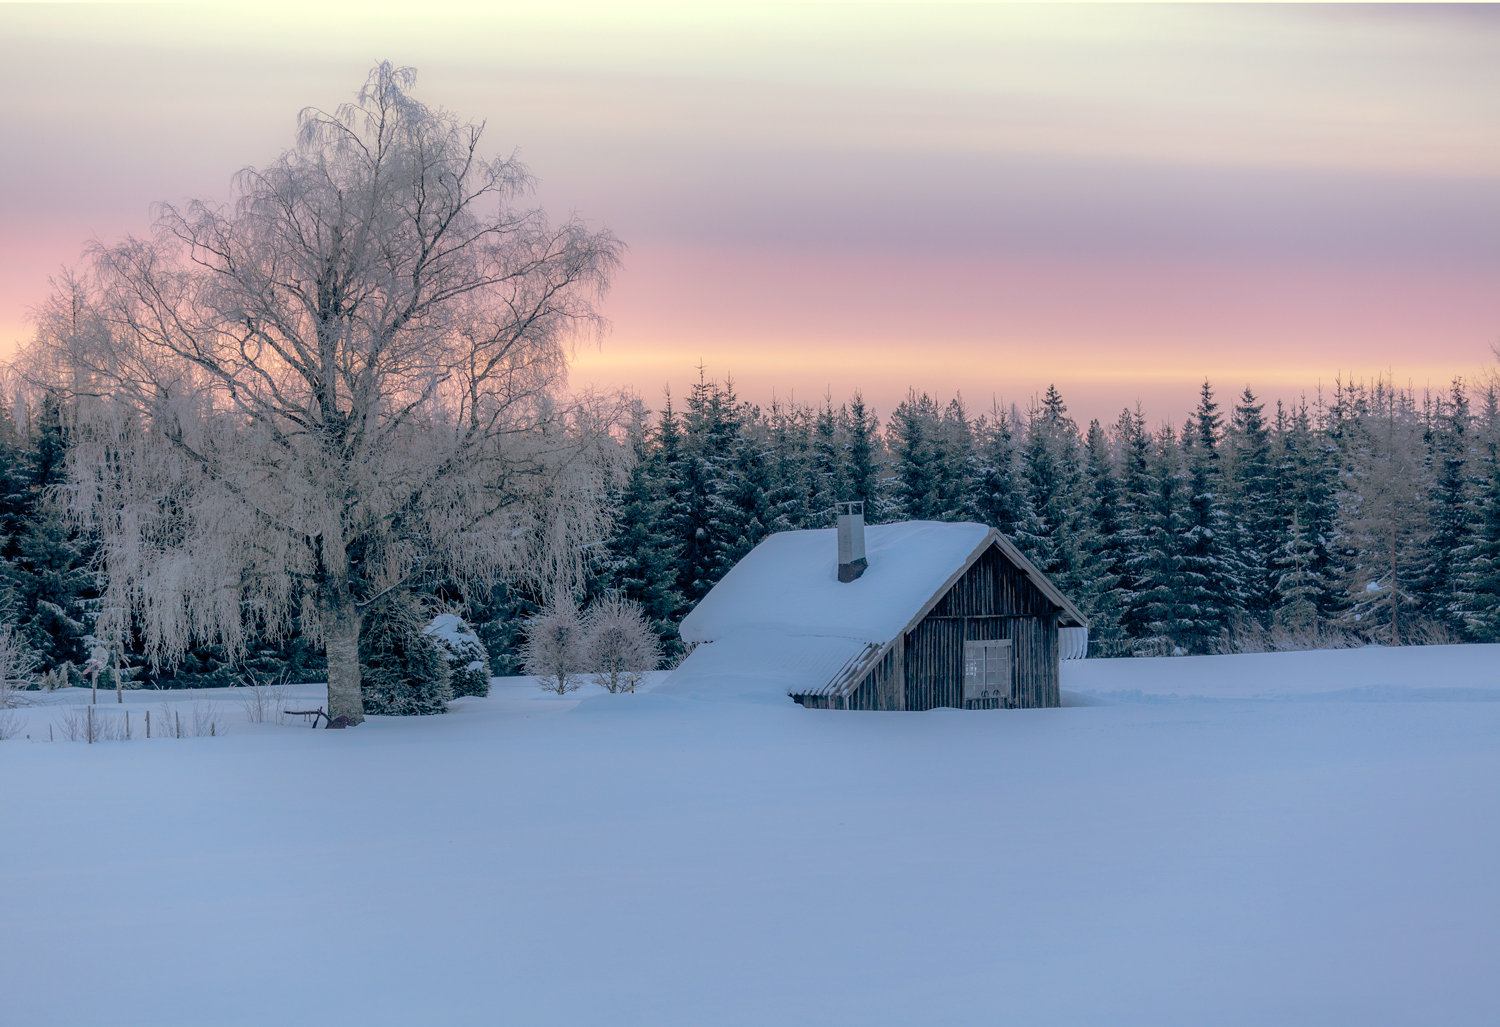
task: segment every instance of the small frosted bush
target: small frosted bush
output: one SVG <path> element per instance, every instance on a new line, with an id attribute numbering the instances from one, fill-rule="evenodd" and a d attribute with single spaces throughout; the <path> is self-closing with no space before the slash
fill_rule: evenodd
<path id="1" fill-rule="evenodd" d="M 660 642 L 637 602 L 610 597 L 598 601 L 590 608 L 585 623 L 586 646 L 588 663 L 593 669 L 593 681 L 613 693 L 632 689 L 644 673 L 656 668 L 662 657 Z"/>
<path id="2" fill-rule="evenodd" d="M 554 603 L 526 622 L 527 637 L 521 651 L 525 673 L 535 676 L 541 689 L 561 696 L 576 690 L 581 686 L 587 655 L 585 631 L 576 606 L 569 597 Z"/>

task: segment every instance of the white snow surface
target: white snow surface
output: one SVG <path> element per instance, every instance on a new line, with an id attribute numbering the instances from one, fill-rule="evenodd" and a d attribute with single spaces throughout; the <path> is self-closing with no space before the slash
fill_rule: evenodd
<path id="1" fill-rule="evenodd" d="M 1455 645 L 1391 648 L 1372 646 L 1356 649 L 1148 659 L 1128 659 L 1067 661 L 1061 666 L 1064 703 L 1192 701 L 1239 699 L 1295 700 L 1407 700 L 1424 701 L 1448 699 L 1492 701 L 1500 698 L 1500 645 Z"/>
<path id="2" fill-rule="evenodd" d="M 424 633 L 433 635 L 442 641 L 452 650 L 466 644 L 475 645 L 480 643 L 479 636 L 456 614 L 439 614 L 423 629 Z"/>
<path id="3" fill-rule="evenodd" d="M 1500 1016 L 1500 646 L 1449 646 L 1063 664 L 1064 709 L 887 713 L 806 710 L 725 670 L 714 688 L 652 678 L 653 692 L 545 694 L 528 678 L 495 679 L 489 697 L 456 700 L 450 716 L 374 719 L 348 732 L 246 721 L 235 691 L 125 694 L 135 736 L 129 742 L 46 742 L 46 730 L 80 714 L 87 691 L 66 690 L 9 715 L 20 733 L 0 743 L 1 1021 L 21 1025 L 815 1025 L 1492 1025 Z M 228 736 L 161 738 L 162 723 L 205 724 L 216 716 Z M 302 685 L 287 700 L 294 709 L 321 703 L 322 686 Z M 101 693 L 98 718 L 122 717 L 112 693 Z M 140 737 L 148 708 L 156 737 Z"/>
<path id="4" fill-rule="evenodd" d="M 818 693 L 853 660 L 872 653 L 877 643 L 839 636 L 792 634 L 785 629 L 751 628 L 730 632 L 721 640 L 699 644 L 657 690 L 664 694 L 711 700 L 739 700 L 778 704 L 786 702 L 789 694 Z"/>
<path id="5" fill-rule="evenodd" d="M 740 630 L 773 628 L 801 635 L 828 635 L 883 644 L 897 635 L 988 536 L 988 528 L 978 524 L 913 521 L 866 528 L 867 570 L 853 582 L 839 583 L 836 528 L 781 532 L 767 537 L 727 573 L 681 623 L 681 637 L 689 643 L 713 641 Z"/>

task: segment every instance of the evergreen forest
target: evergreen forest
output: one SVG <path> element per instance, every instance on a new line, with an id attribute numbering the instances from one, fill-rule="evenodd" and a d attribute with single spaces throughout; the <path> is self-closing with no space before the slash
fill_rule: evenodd
<path id="1" fill-rule="evenodd" d="M 1500 399 L 1495 383 L 1431 393 L 1375 383 L 1341 383 L 1314 401 L 1270 407 L 1249 390 L 1223 398 L 1205 381 L 1195 409 L 1182 424 L 1150 423 L 1140 407 L 1123 409 L 1114 423 L 1079 425 L 1055 387 L 1029 405 L 975 409 L 913 391 L 883 420 L 857 394 L 842 403 L 752 405 L 702 371 L 680 402 L 666 395 L 658 411 L 634 400 L 614 435 L 626 458 L 616 479 L 611 533 L 590 546 L 590 569 L 579 602 L 610 596 L 637 601 L 660 636 L 668 663 L 682 654 L 675 627 L 730 567 L 771 532 L 831 526 L 836 501 L 862 500 L 869 524 L 911 519 L 982 522 L 1003 532 L 1091 618 L 1090 656 L 1196 654 L 1377 644 L 1500 642 Z M 102 592 L 92 539 L 68 514 L 65 483 L 66 417 L 54 398 L 16 396 L 0 408 L 0 617 L 15 627 L 56 683 L 83 683 L 79 668 L 90 655 Z M 137 644 L 122 642 L 124 677 L 133 686 L 202 687 L 285 674 L 309 678 L 322 673 L 320 654 L 294 630 L 285 637 L 260 639 L 237 661 L 214 645 L 196 647 L 175 667 L 150 667 Z M 449 582 L 433 579 L 411 597 L 426 610 L 461 609 L 489 649 L 494 674 L 518 673 L 526 620 L 546 605 L 535 587 L 509 580 L 480 595 L 463 595 Z"/>

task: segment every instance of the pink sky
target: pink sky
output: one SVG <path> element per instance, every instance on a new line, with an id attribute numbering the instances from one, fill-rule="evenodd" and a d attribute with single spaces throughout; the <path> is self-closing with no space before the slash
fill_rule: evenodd
<path id="1" fill-rule="evenodd" d="M 1292 399 L 1336 378 L 1386 373 L 1421 386 L 1492 368 L 1500 323 L 1500 19 L 1492 9 L 804 7 L 433 7 L 412 24 L 408 7 L 0 7 L 0 127 L 9 143 L 0 172 L 0 351 L 25 337 L 25 309 L 45 298 L 47 276 L 89 240 L 145 231 L 153 200 L 227 196 L 231 172 L 289 145 L 297 109 L 346 100 L 375 56 L 420 68 L 419 97 L 487 121 L 496 151 L 519 146 L 541 182 L 539 201 L 611 225 L 632 247 L 605 309 L 615 328 L 600 348 L 581 351 L 573 381 L 634 388 L 652 400 L 669 381 L 681 393 L 701 360 L 711 374 L 733 373 L 746 399 L 846 397 L 858 387 L 884 415 L 911 386 L 987 408 L 992 396 L 1022 403 L 1055 381 L 1078 416 L 1110 418 L 1139 399 L 1152 419 L 1180 419 L 1207 375 L 1226 401 L 1249 383 L 1265 397 Z"/>

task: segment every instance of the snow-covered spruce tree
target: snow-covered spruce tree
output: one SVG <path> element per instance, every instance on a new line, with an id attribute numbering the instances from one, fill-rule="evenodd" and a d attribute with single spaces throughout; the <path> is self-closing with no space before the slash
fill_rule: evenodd
<path id="1" fill-rule="evenodd" d="M 1476 483 L 1470 465 L 1473 456 L 1472 421 L 1469 401 L 1460 380 L 1454 380 L 1447 398 L 1439 397 L 1429 417 L 1426 435 L 1428 463 L 1432 470 L 1428 499 L 1431 530 L 1425 546 L 1425 559 L 1415 587 L 1424 613 L 1430 620 L 1456 633 L 1463 632 L 1472 616 L 1472 597 L 1464 594 L 1464 571 L 1471 561 L 1478 511 L 1474 496 Z"/>
<path id="2" fill-rule="evenodd" d="M 473 627 L 489 653 L 491 674 L 502 676 L 518 675 L 523 673 L 521 652 L 524 644 L 525 623 L 539 612 L 542 606 L 532 588 L 525 582 L 499 581 L 488 590 L 469 598 L 468 606 Z"/>
<path id="3" fill-rule="evenodd" d="M 840 418 L 834 409 L 830 394 L 817 409 L 813 424 L 811 476 L 814 490 L 813 507 L 818 510 L 832 510 L 835 504 L 846 499 L 851 491 L 849 471 L 846 461 L 845 440 L 842 435 Z"/>
<path id="4" fill-rule="evenodd" d="M 570 597 L 561 597 L 526 622 L 527 637 L 521 649 L 524 671 L 536 679 L 541 690 L 561 695 L 577 690 L 581 685 L 588 655 L 584 625 L 576 605 Z"/>
<path id="5" fill-rule="evenodd" d="M 927 394 L 910 390 L 907 397 L 895 410 L 887 427 L 888 443 L 892 451 L 895 500 L 901 516 L 908 519 L 940 519 L 942 513 L 941 470 L 938 466 L 940 414 L 934 400 Z"/>
<path id="6" fill-rule="evenodd" d="M 1012 414 L 994 401 L 990 412 L 980 418 L 976 428 L 976 472 L 969 506 L 975 519 L 999 530 L 1024 551 L 1034 548 L 1036 529 L 1035 518 L 1023 483 L 1014 436 Z"/>
<path id="7" fill-rule="evenodd" d="M 878 418 L 868 409 L 860 392 L 856 391 L 845 409 L 843 433 L 846 440 L 849 482 L 847 498 L 865 502 L 867 522 L 878 516 Z"/>
<path id="8" fill-rule="evenodd" d="M 1145 633 L 1177 643 L 1185 637 L 1191 627 L 1191 611 L 1183 610 L 1181 597 L 1186 594 L 1181 548 L 1187 525 L 1187 483 L 1181 464 L 1181 455 L 1176 434 L 1170 424 L 1165 424 L 1155 433 L 1151 447 L 1151 463 L 1148 480 L 1154 489 L 1145 516 L 1145 534 L 1139 559 L 1135 567 L 1136 580 L 1130 617 L 1145 626 Z"/>
<path id="9" fill-rule="evenodd" d="M 676 589 L 676 546 L 665 530 L 664 519 L 671 483 L 661 472 L 657 458 L 660 449 L 652 449 L 645 408 L 637 403 L 632 409 L 627 435 L 633 461 L 628 477 L 618 493 L 614 536 L 609 547 L 606 587 L 639 604 L 664 646 L 677 636 L 675 621 L 683 599 Z"/>
<path id="10" fill-rule="evenodd" d="M 1247 613 L 1264 627 L 1270 611 L 1280 598 L 1275 586 L 1280 576 L 1272 567 L 1273 556 L 1286 539 L 1287 521 L 1278 515 L 1278 484 L 1273 467 L 1272 438 L 1264 417 L 1264 403 L 1259 403 L 1248 385 L 1234 408 L 1224 442 L 1229 520 L 1228 543 L 1238 554 L 1243 567 L 1244 601 Z"/>
<path id="11" fill-rule="evenodd" d="M 101 530 L 108 609 L 133 610 L 152 658 L 169 663 L 197 639 L 217 639 L 237 653 L 251 628 L 275 635 L 301 610 L 302 628 L 319 632 L 328 654 L 330 714 L 351 725 L 362 720 L 358 641 L 365 611 L 422 575 L 441 572 L 458 581 L 482 581 L 503 573 L 556 578 L 577 572 L 583 542 L 599 538 L 608 515 L 597 468 L 616 451 L 589 408 L 559 402 L 572 337 L 603 326 L 594 305 L 620 258 L 617 239 L 574 220 L 553 227 L 539 211 L 516 208 L 532 184 L 522 164 L 481 154 L 482 127 L 413 99 L 414 71 L 381 63 L 350 105 L 302 112 L 296 146 L 266 166 L 239 172 L 233 204 L 163 205 L 152 236 L 94 248 L 85 274 L 66 280 L 40 318 L 38 338 L 24 359 L 34 377 L 57 388 L 77 413 L 70 459 L 74 508 Z"/>
<path id="12" fill-rule="evenodd" d="M 1173 638 L 1194 653 L 1213 652 L 1231 627 L 1235 613 L 1243 607 L 1243 564 L 1227 540 L 1229 518 L 1224 502 L 1224 483 L 1219 451 L 1221 417 L 1209 383 L 1205 381 L 1197 410 L 1181 434 L 1187 486 L 1186 522 L 1179 546 L 1180 583 L 1176 600 L 1178 626 Z"/>
<path id="13" fill-rule="evenodd" d="M 403 716 L 440 714 L 447 712 L 447 702 L 453 697 L 447 653 L 433 636 L 427 633 L 428 619 L 415 596 L 405 590 L 388 594 L 362 617 L 359 647 L 364 713 Z"/>
<path id="14" fill-rule="evenodd" d="M 84 644 L 93 620 L 92 600 L 97 596 L 94 577 L 89 567 L 90 544 L 68 520 L 54 493 L 63 471 L 64 446 L 56 396 L 44 395 L 17 407 L 18 417 L 11 416 L 12 398 L 0 388 L 0 609 L 36 654 L 44 671 L 69 661 L 82 663 L 87 657 Z"/>
<path id="15" fill-rule="evenodd" d="M 611 693 L 633 690 L 643 673 L 656 669 L 662 658 L 661 644 L 637 603 L 615 597 L 604 597 L 591 605 L 584 621 L 587 662 L 593 673 L 593 681 Z"/>
<path id="16" fill-rule="evenodd" d="M 810 513 L 814 510 L 811 499 L 810 472 L 807 459 L 809 429 L 804 417 L 805 409 L 774 398 L 767 419 L 767 458 L 771 466 L 772 485 L 767 501 L 773 524 L 779 529 L 808 527 Z M 871 510 L 867 506 L 867 520 L 871 519 Z"/>
<path id="17" fill-rule="evenodd" d="M 436 643 L 447 663 L 452 697 L 474 696 L 483 697 L 488 695 L 490 678 L 489 654 L 478 635 L 467 622 L 455 613 L 444 613 L 433 618 L 424 628 L 424 633 Z"/>
<path id="18" fill-rule="evenodd" d="M 1294 632 L 1317 628 L 1319 584 L 1315 566 L 1316 549 L 1307 532 L 1302 528 L 1298 514 L 1294 512 L 1291 522 L 1284 531 L 1284 539 L 1268 559 L 1269 572 L 1274 576 L 1272 583 L 1275 599 L 1273 628 Z"/>
<path id="19" fill-rule="evenodd" d="M 681 419 L 674 473 L 677 487 L 664 517 L 674 548 L 678 552 L 677 586 L 689 609 L 705 596 L 723 572 L 722 555 L 725 549 L 724 525 L 719 517 L 718 496 L 722 463 L 719 446 L 724 434 L 717 420 L 724 409 L 712 394 L 718 384 L 706 382 L 700 367 L 700 380 L 691 389 L 686 412 Z"/>
<path id="20" fill-rule="evenodd" d="M 768 434 L 752 410 L 740 409 L 734 414 L 733 433 L 724 440 L 727 450 L 720 465 L 720 479 L 715 498 L 716 518 L 722 528 L 723 548 L 720 555 L 716 581 L 773 531 L 782 530 L 790 525 L 779 522 L 773 505 L 774 483 L 770 462 L 766 459 L 769 448 Z M 726 392 L 732 401 L 733 395 L 727 383 Z"/>
<path id="21" fill-rule="evenodd" d="M 1482 642 L 1500 642 L 1500 398 L 1492 385 L 1485 394 L 1485 436 L 1481 440 L 1479 457 L 1481 476 L 1478 498 L 1479 516 L 1474 546 L 1470 556 L 1466 583 L 1468 593 L 1473 597 L 1469 633 L 1474 640 Z"/>
<path id="22" fill-rule="evenodd" d="M 1034 404 L 1028 412 L 1022 456 L 1025 483 L 1036 526 L 1026 555 L 1067 594 L 1082 597 L 1093 592 L 1098 568 L 1090 563 L 1085 546 L 1087 530 L 1087 498 L 1078 429 L 1057 389 L 1050 385 L 1040 405 Z"/>
<path id="23" fill-rule="evenodd" d="M 972 503 L 979 473 L 980 462 L 976 454 L 974 429 L 960 397 L 954 397 L 945 407 L 937 426 L 934 453 L 938 475 L 937 488 L 940 519 L 954 521 L 963 520 L 972 516 Z"/>
<path id="24" fill-rule="evenodd" d="M 1337 501 L 1337 449 L 1326 431 L 1316 430 L 1306 400 L 1288 414 L 1279 405 L 1275 431 L 1276 468 L 1274 474 L 1279 505 L 1278 520 L 1284 534 L 1277 547 L 1283 558 L 1278 573 L 1285 567 L 1285 540 L 1290 537 L 1290 519 L 1295 518 L 1306 545 L 1310 546 L 1305 567 L 1311 597 L 1320 619 L 1333 620 L 1342 612 L 1343 603 L 1336 578 L 1335 553 Z"/>
<path id="25" fill-rule="evenodd" d="M 1147 612 L 1146 592 L 1153 587 L 1156 568 L 1152 555 L 1153 516 L 1158 488 L 1154 473 L 1153 437 L 1146 429 L 1140 405 L 1134 411 L 1123 408 L 1114 428 L 1115 440 L 1120 451 L 1121 473 L 1120 517 L 1121 521 L 1121 577 L 1122 624 L 1127 635 L 1137 638 L 1145 638 L 1152 634 L 1151 619 Z"/>
<path id="26" fill-rule="evenodd" d="M 1115 474 L 1115 457 L 1105 431 L 1097 420 L 1091 420 L 1085 443 L 1087 455 L 1086 477 L 1088 512 L 1085 546 L 1088 554 L 1086 562 L 1093 568 L 1094 581 L 1089 596 L 1090 637 L 1101 642 L 1117 642 L 1123 638 L 1121 619 L 1129 598 L 1129 591 L 1124 585 L 1126 555 L 1120 484 Z"/>

